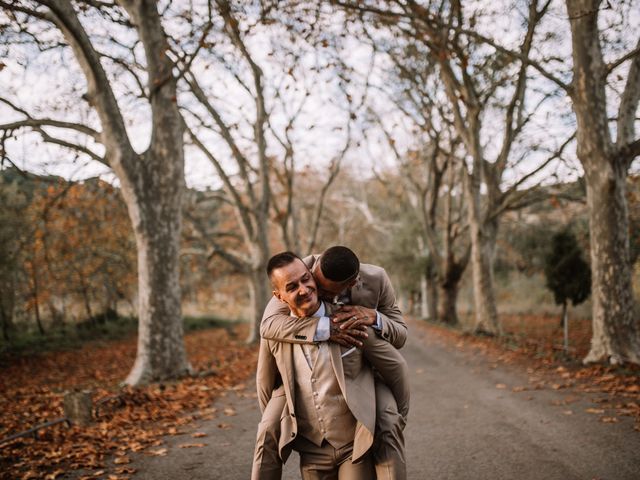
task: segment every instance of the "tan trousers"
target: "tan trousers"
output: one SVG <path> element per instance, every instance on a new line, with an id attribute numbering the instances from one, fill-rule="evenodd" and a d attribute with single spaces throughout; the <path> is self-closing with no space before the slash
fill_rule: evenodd
<path id="1" fill-rule="evenodd" d="M 336 449 L 325 440 L 320 448 L 300 435 L 294 442 L 294 449 L 300 453 L 300 468 L 302 480 L 371 480 L 375 475 L 369 453 L 354 464 L 351 460 L 353 446 L 352 442 L 343 447 Z"/>
<path id="2" fill-rule="evenodd" d="M 251 480 L 281 480 L 282 476 L 282 461 L 279 454 L 280 419 L 286 403 L 286 395 L 282 395 L 272 397 L 267 404 L 258 427 L 252 470 Z"/>
<path id="3" fill-rule="evenodd" d="M 373 458 L 377 480 L 406 480 L 406 472 L 405 449 L 403 432 L 405 425 L 405 419 L 399 414 L 395 400 L 389 388 L 382 382 L 376 380 L 376 429 L 373 448 Z M 282 462 L 279 455 L 278 446 L 280 431 L 280 418 L 285 405 L 285 395 L 270 398 L 259 424 L 254 455 L 251 480 L 280 480 L 282 476 Z"/>
<path id="4" fill-rule="evenodd" d="M 372 450 L 377 480 L 406 480 L 406 462 L 405 457 L 404 430 L 406 419 L 399 414 L 396 402 L 390 389 L 380 381 L 376 381 L 375 385 L 376 395 L 376 431 L 374 437 L 374 444 Z"/>

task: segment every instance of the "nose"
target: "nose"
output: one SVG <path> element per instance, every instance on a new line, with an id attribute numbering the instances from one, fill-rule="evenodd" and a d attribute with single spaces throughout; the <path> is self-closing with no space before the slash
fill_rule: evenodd
<path id="1" fill-rule="evenodd" d="M 309 290 L 308 286 L 303 283 L 301 283 L 299 288 L 298 291 L 298 295 L 300 296 L 304 296 L 308 294 Z"/>

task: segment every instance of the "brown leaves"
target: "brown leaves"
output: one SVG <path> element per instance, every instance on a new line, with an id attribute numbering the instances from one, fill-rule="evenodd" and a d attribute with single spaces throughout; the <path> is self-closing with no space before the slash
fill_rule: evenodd
<path id="1" fill-rule="evenodd" d="M 162 448 L 160 449 L 150 450 L 146 452 L 148 455 L 155 456 L 166 456 L 168 452 L 168 449 L 166 448 Z"/>
<path id="2" fill-rule="evenodd" d="M 62 394 L 66 389 L 93 387 L 94 423 L 85 428 L 75 427 L 70 428 L 63 424 L 40 430 L 36 438 L 24 437 L 3 446 L 3 459 L 0 463 L 0 478 L 24 478 L 41 479 L 60 471 L 83 469 L 102 476 L 112 473 L 123 478 L 133 473 L 129 452 L 142 452 L 154 456 L 164 456 L 170 453 L 162 444 L 161 436 L 184 434 L 185 426 L 195 419 L 214 418 L 217 412 L 211 405 L 222 392 L 235 386 L 255 372 L 256 352 L 242 343 L 247 328 L 242 324 L 234 334 L 224 329 L 204 330 L 188 334 L 185 339 L 190 362 L 196 370 L 206 370 L 215 364 L 218 374 L 214 376 L 190 377 L 177 382 L 138 388 L 117 389 L 117 383 L 127 375 L 135 357 L 136 340 L 86 345 L 79 351 L 59 352 L 30 357 L 6 358 L 0 382 L 0 407 L 3 413 L 0 438 L 62 416 Z M 189 443 L 185 448 L 200 448 L 203 443 Z M 224 415 L 235 415 L 235 410 L 228 406 Z M 115 458 L 112 467 L 106 465 L 108 456 Z M 193 438 L 206 437 L 204 432 L 195 432 Z"/>
<path id="3" fill-rule="evenodd" d="M 586 411 L 585 412 L 593 414 L 604 414 L 605 412 L 605 410 L 604 409 L 592 408 L 588 408 L 584 410 Z"/>

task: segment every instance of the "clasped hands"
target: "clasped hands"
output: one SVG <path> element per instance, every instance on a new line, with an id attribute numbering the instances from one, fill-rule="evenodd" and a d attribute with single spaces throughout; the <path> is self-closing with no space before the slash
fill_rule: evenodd
<path id="1" fill-rule="evenodd" d="M 337 343 L 346 347 L 362 347 L 363 344 L 362 339 L 368 338 L 367 327 L 374 325 L 376 323 L 377 315 L 375 310 L 361 306 L 349 305 L 340 307 L 330 318 L 331 322 L 330 327 L 330 335 L 329 340 Z"/>

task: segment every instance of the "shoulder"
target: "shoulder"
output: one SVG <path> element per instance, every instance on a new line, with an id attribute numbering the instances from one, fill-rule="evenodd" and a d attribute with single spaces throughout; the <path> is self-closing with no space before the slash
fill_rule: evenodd
<path id="1" fill-rule="evenodd" d="M 378 279 L 382 279 L 388 276 L 384 268 L 376 265 L 360 263 L 360 274 L 363 278 Z"/>
<path id="2" fill-rule="evenodd" d="M 313 254 L 307 256 L 302 259 L 303 263 L 310 269 L 313 267 L 320 256 L 319 254 Z"/>

